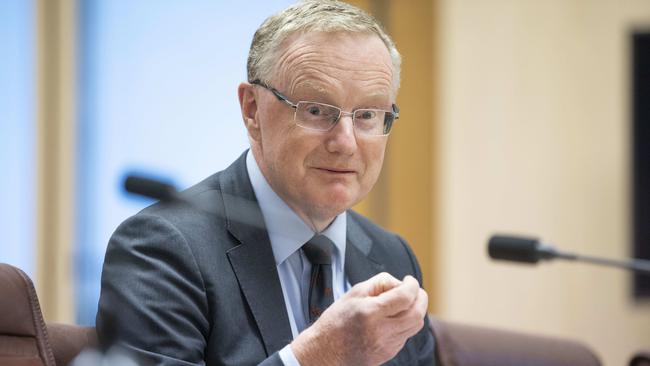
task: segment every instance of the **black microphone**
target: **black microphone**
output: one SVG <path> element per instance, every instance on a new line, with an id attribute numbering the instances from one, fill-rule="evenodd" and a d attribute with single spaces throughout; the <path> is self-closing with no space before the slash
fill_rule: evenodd
<path id="1" fill-rule="evenodd" d="M 637 273 L 650 275 L 650 261 L 641 259 L 621 260 L 603 258 L 581 255 L 559 251 L 549 244 L 543 243 L 537 238 L 500 235 L 494 235 L 489 239 L 488 246 L 488 254 L 492 259 L 499 260 L 520 262 L 534 264 L 542 260 L 562 259 L 574 261 L 579 261 L 594 264 L 615 267 L 630 270 Z"/>
<path id="2" fill-rule="evenodd" d="M 178 191 L 175 186 L 164 181 L 146 177 L 138 174 L 128 174 L 123 183 L 123 187 L 127 192 L 168 203 L 181 203 L 190 208 L 202 211 L 208 214 L 215 215 L 221 218 L 226 217 L 222 207 L 215 207 L 210 199 L 206 199 L 202 197 L 185 196 Z M 242 223 L 259 228 L 266 229 L 258 204 L 254 201 L 222 192 L 219 192 L 222 198 L 230 202 L 233 209 L 229 212 L 228 219 L 234 221 Z"/>
<path id="3" fill-rule="evenodd" d="M 124 189 L 128 192 L 150 198 L 162 201 L 171 201 L 178 200 L 179 198 L 177 189 L 171 184 L 154 179 L 138 175 L 128 175 L 124 182 Z"/>

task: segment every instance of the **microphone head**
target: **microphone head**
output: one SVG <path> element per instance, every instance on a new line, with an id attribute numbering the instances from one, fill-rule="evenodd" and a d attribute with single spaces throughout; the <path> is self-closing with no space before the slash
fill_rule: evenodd
<path id="1" fill-rule="evenodd" d="M 136 175 L 128 175 L 124 182 L 124 189 L 128 192 L 150 198 L 163 201 L 171 201 L 177 198 L 177 190 L 173 185 L 154 179 Z"/>
<path id="2" fill-rule="evenodd" d="M 539 239 L 535 238 L 498 235 L 497 235 L 493 235 L 488 242 L 488 251 L 489 255 L 492 259 L 530 263 L 536 263 L 545 256 L 539 251 L 540 243 Z"/>

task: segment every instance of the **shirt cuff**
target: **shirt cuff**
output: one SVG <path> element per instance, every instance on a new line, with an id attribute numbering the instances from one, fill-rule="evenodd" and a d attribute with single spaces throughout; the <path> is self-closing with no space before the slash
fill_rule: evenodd
<path id="1" fill-rule="evenodd" d="M 300 366 L 300 364 L 296 358 L 289 344 L 283 348 L 279 351 L 279 356 L 285 366 Z"/>

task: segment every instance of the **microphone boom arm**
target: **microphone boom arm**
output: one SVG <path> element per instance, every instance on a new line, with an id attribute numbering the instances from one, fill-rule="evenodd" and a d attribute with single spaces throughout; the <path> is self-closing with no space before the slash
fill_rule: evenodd
<path id="1" fill-rule="evenodd" d="M 488 245 L 488 252 L 490 257 L 497 260 L 502 260 L 529 263 L 533 264 L 543 260 L 562 259 L 572 261 L 576 261 L 605 266 L 614 267 L 625 269 L 641 274 L 650 275 L 650 260 L 638 259 L 623 260 L 603 258 L 592 256 L 569 253 L 557 250 L 551 245 L 541 242 L 536 238 L 509 236 L 499 235 L 495 235 L 490 238 Z"/>

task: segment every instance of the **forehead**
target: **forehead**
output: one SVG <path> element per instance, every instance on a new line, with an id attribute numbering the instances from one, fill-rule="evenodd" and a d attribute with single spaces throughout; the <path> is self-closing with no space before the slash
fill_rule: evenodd
<path id="1" fill-rule="evenodd" d="M 279 86 L 290 92 L 303 89 L 308 89 L 323 93 L 336 89 L 362 91 L 365 95 L 376 94 L 384 95 L 393 93 L 393 70 L 390 55 L 386 46 L 376 34 L 340 32 L 311 32 L 292 35 L 282 43 L 278 52 L 276 78 Z"/>

